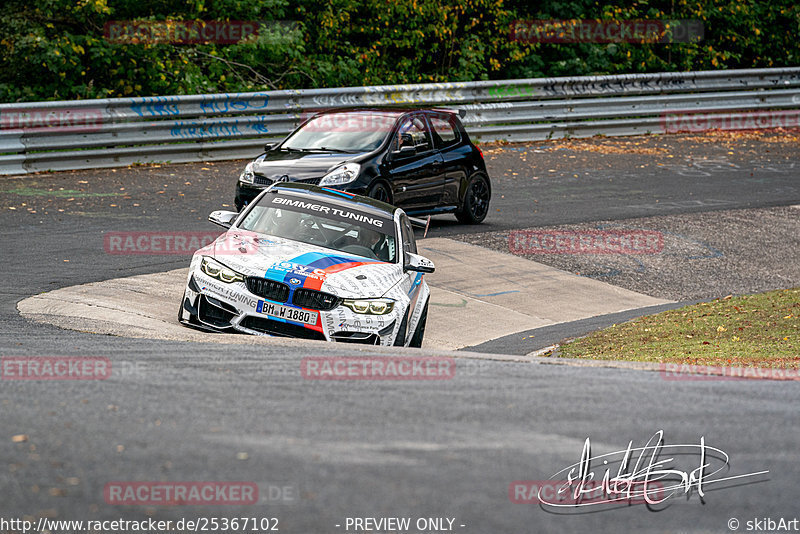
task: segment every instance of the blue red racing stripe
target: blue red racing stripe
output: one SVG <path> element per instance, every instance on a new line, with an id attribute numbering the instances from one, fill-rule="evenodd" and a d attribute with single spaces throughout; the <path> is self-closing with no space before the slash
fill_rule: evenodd
<path id="1" fill-rule="evenodd" d="M 284 304 L 301 309 L 306 309 L 292 304 L 294 292 L 297 288 L 320 289 L 325 277 L 312 272 L 317 269 L 324 271 L 325 275 L 361 265 L 379 263 L 385 263 L 378 260 L 366 260 L 357 257 L 333 255 L 317 252 L 309 252 L 286 261 L 274 263 L 265 273 L 265 278 L 286 283 L 290 289 L 289 296 Z M 310 329 L 322 332 L 321 320 L 315 325 L 309 325 L 279 318 L 272 318 L 279 321 L 300 325 Z M 309 268 L 307 273 L 300 269 L 288 269 L 279 265 L 283 262 Z M 315 312 L 319 314 L 318 310 L 309 310 Z"/>
<path id="2" fill-rule="evenodd" d="M 325 187 L 321 187 L 322 190 L 342 196 L 346 198 L 351 199 L 357 195 L 343 191 Z"/>

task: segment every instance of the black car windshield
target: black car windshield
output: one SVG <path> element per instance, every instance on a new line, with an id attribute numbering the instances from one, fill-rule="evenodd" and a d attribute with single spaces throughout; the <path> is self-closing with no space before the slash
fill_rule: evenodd
<path id="1" fill-rule="evenodd" d="M 250 211 L 238 227 L 244 230 L 324 247 L 341 252 L 386 262 L 396 262 L 397 251 L 394 222 L 390 218 L 359 211 L 356 207 L 350 209 L 312 199 L 308 200 L 291 195 L 283 195 L 276 193 L 268 193 Z"/>
<path id="2" fill-rule="evenodd" d="M 337 152 L 366 152 L 378 148 L 390 132 L 396 120 L 394 115 L 362 111 L 357 112 L 331 113 L 319 115 L 311 119 L 281 145 L 280 149 L 293 150 L 313 150 Z"/>

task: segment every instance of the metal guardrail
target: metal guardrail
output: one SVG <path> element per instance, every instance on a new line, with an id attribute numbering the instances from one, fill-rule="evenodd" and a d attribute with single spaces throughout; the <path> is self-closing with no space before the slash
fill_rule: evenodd
<path id="1" fill-rule="evenodd" d="M 475 141 L 529 141 L 568 136 L 623 135 L 669 132 L 671 119 L 701 113 L 716 119 L 735 120 L 743 111 L 774 110 L 800 110 L 800 67 L 788 68 L 574 77 L 261 92 L 0 104 L 0 174 L 20 174 L 44 171 L 115 167 L 138 163 L 216 160 L 255 157 L 265 142 L 285 137 L 308 113 L 331 108 L 398 106 L 444 106 L 469 110 L 464 123 Z"/>

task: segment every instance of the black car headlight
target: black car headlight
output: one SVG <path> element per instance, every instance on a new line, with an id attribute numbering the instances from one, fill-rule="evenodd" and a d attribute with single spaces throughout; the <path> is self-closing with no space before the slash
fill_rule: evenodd
<path id="1" fill-rule="evenodd" d="M 239 181 L 243 183 L 247 183 L 252 184 L 254 180 L 253 162 L 249 162 L 245 167 L 241 174 L 240 173 Z"/>
<path id="2" fill-rule="evenodd" d="M 360 165 L 356 163 L 347 163 L 336 168 L 324 176 L 319 183 L 320 186 L 330 186 L 341 185 L 349 183 L 356 179 L 360 170 Z"/>
<path id="3" fill-rule="evenodd" d="M 356 313 L 363 314 L 380 315 L 384 315 L 392 312 L 394 305 L 394 300 L 383 298 L 378 298 L 376 299 L 344 299 L 342 304 Z"/>
<path id="4" fill-rule="evenodd" d="M 202 259 L 200 269 L 206 274 L 211 277 L 226 283 L 240 282 L 244 282 L 244 276 L 241 274 L 225 266 L 212 258 L 204 256 Z"/>

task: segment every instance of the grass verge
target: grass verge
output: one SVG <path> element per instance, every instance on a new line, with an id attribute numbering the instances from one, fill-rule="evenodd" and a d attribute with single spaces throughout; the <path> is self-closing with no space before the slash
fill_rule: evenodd
<path id="1" fill-rule="evenodd" d="M 800 364 L 800 287 L 737 297 L 728 297 L 640 318 L 599 331 L 561 346 L 558 351 L 558 357 L 722 366 L 799 368 Z"/>

